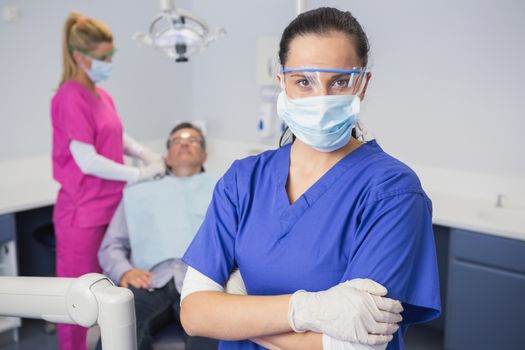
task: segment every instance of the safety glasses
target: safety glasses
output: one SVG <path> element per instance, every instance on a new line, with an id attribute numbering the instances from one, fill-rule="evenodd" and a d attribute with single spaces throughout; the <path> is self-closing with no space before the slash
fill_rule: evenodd
<path id="1" fill-rule="evenodd" d="M 281 86 L 286 92 L 291 99 L 307 97 L 323 95 L 359 95 L 363 90 L 366 85 L 367 68 L 334 69 L 314 68 L 306 68 L 301 67 L 297 68 L 286 68 L 281 70 Z"/>
<path id="2" fill-rule="evenodd" d="M 89 52 L 81 50 L 75 49 L 70 49 L 71 52 L 76 51 L 83 55 L 84 56 L 93 59 L 101 61 L 107 61 L 111 60 L 114 55 L 117 51 L 117 49 L 113 48 L 110 52 L 102 54 L 95 55 Z"/>

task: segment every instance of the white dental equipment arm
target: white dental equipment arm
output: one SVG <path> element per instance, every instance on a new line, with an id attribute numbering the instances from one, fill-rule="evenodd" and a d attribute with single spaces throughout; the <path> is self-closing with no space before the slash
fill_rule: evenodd
<path id="1" fill-rule="evenodd" d="M 96 273 L 90 273 L 77 278 L 27 277 L 0 277 L 0 315 L 30 318 L 40 318 L 51 322 L 73 324 L 89 327 L 98 323 L 101 332 L 102 346 L 103 350 L 136 350 L 136 324 L 133 293 L 128 289 L 115 286 L 106 276 Z"/>
<path id="2" fill-rule="evenodd" d="M 297 15 L 299 15 L 307 10 L 307 0 L 296 0 L 296 9 Z"/>

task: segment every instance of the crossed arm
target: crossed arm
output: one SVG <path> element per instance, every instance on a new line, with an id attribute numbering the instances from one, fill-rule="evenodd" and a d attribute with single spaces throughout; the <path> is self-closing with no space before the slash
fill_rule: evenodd
<path id="1" fill-rule="evenodd" d="M 385 350 L 387 341 L 380 345 L 366 345 L 344 341 L 322 334 L 308 331 L 303 333 L 295 333 L 290 325 L 288 313 L 291 295 L 267 296 L 248 296 L 241 277 L 238 270 L 232 274 L 227 284 L 224 288 L 206 276 L 190 267 L 185 279 L 181 297 L 181 320 L 186 331 L 190 335 L 197 335 L 228 340 L 241 340 L 248 339 L 268 349 L 314 349 L 337 350 Z"/>

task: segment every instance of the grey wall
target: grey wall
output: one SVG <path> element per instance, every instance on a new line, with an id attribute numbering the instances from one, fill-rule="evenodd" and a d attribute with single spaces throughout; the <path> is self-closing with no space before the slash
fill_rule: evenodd
<path id="1" fill-rule="evenodd" d="M 525 60 L 525 2 L 517 0 L 441 1 L 400 0 L 396 1 L 347 1 L 343 0 L 321 1 L 308 0 L 310 8 L 325 5 L 351 10 L 363 25 L 372 45 L 371 65 L 373 76 L 361 117 L 387 151 L 408 163 L 521 177 L 525 176 L 525 140 L 521 135 L 525 127 L 524 102 Z M 148 49 L 138 49 L 129 37 L 136 30 L 144 30 L 158 8 L 157 0 L 138 0 L 131 2 L 122 0 L 58 1 L 1 0 L 0 4 L 18 4 L 23 12 L 23 20 L 14 24 L 0 23 L 0 126 L 0 160 L 42 153 L 50 149 L 49 101 L 59 76 L 60 68 L 59 37 L 62 23 L 69 9 L 76 8 L 108 23 L 115 33 L 119 50 L 116 60 L 117 70 L 106 86 L 113 95 L 127 130 L 139 139 L 163 137 L 172 120 L 188 117 L 207 120 L 209 136 L 242 141 L 257 141 L 256 120 L 260 99 L 260 90 L 255 81 L 256 38 L 263 35 L 280 35 L 285 26 L 295 15 L 295 0 L 214 1 L 210 0 L 177 1 L 177 5 L 188 9 L 208 21 L 211 28 L 223 25 L 229 33 L 187 65 L 176 65 Z"/>
<path id="2" fill-rule="evenodd" d="M 260 36 L 279 36 L 284 28 L 295 14 L 295 0 L 281 1 L 277 0 L 233 1 L 197 1 L 192 1 L 192 10 L 208 20 L 210 27 L 225 27 L 227 35 L 209 47 L 206 53 L 196 57 L 194 62 L 199 68 L 193 71 L 194 82 L 192 95 L 193 99 L 193 113 L 195 117 L 206 120 L 209 134 L 222 138 L 251 142 L 259 140 L 257 132 L 257 116 L 261 100 L 260 95 L 260 88 L 256 83 L 256 39 Z"/>
<path id="3" fill-rule="evenodd" d="M 525 61 L 525 2 L 517 0 L 501 0 L 461 1 L 451 0 L 429 1 L 408 0 L 388 1 L 381 0 L 351 1 L 340 0 L 324 1 L 308 0 L 309 8 L 325 5 L 352 11 L 365 28 L 372 47 L 371 65 L 373 76 L 363 108 L 362 119 L 387 151 L 408 163 L 513 176 L 525 176 L 525 138 L 521 135 L 525 129 L 524 101 Z M 280 35 L 285 26 L 295 15 L 295 0 L 214 1 L 194 0 L 191 9 L 216 26 L 225 26 L 229 32 L 228 36 L 197 58 L 199 68 L 194 71 L 193 102 L 193 114 L 208 121 L 210 134 L 226 138 L 250 141 L 258 138 L 256 131 L 256 116 L 259 100 L 259 89 L 255 84 L 255 53 L 256 37 L 263 35 Z"/>
<path id="4" fill-rule="evenodd" d="M 130 36 L 137 31 L 146 31 L 150 21 L 159 10 L 158 1 L 138 0 L 133 2 L 122 0 L 51 0 L 45 1 L 23 0 L 0 0 L 0 9 L 7 5 L 17 5 L 23 14 L 19 22 L 11 23 L 0 21 L 0 161 L 49 153 L 51 147 L 50 100 L 59 81 L 61 72 L 61 34 L 63 22 L 71 10 L 77 10 L 87 16 L 99 18 L 112 29 L 118 51 L 114 59 L 115 69 L 111 78 L 101 85 L 112 94 L 125 128 L 130 134 L 140 140 L 165 137 L 174 120 L 191 118 L 191 64 L 177 65 L 149 48 L 139 48 Z M 189 7 L 189 1 L 177 1 L 182 6 Z"/>

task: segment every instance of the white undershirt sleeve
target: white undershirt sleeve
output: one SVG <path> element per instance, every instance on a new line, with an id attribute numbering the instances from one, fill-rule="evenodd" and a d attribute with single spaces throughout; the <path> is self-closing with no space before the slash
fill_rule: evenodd
<path id="1" fill-rule="evenodd" d="M 138 180 L 140 173 L 139 169 L 134 167 L 123 165 L 105 157 L 97 153 L 94 146 L 89 144 L 80 142 L 75 140 L 72 140 L 69 145 L 70 152 L 83 174 L 96 176 L 104 179 L 130 182 L 134 182 Z"/>
<path id="2" fill-rule="evenodd" d="M 123 144 L 124 154 L 135 158 L 141 158 L 141 155 L 144 150 L 144 146 L 143 146 L 137 141 L 128 135 L 129 134 L 124 133 L 123 136 Z"/>
<path id="3" fill-rule="evenodd" d="M 189 266 L 185 276 L 182 288 L 180 301 L 182 302 L 183 299 L 189 295 L 195 292 L 204 291 L 211 291 L 224 292 L 224 288 L 220 285 L 205 275 L 200 272 Z"/>
<path id="4" fill-rule="evenodd" d="M 337 339 L 329 336 L 325 334 L 322 335 L 323 350 L 385 350 L 388 344 L 374 346 L 348 342 Z"/>

